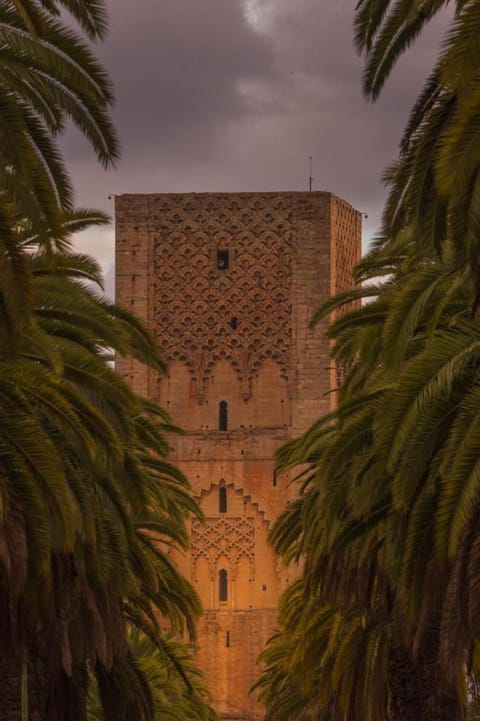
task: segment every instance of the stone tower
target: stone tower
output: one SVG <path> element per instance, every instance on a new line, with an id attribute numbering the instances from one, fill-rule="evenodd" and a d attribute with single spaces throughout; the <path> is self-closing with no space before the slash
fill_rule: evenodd
<path id="1" fill-rule="evenodd" d="M 252 721 L 262 717 L 262 708 L 248 692 L 258 675 L 256 658 L 275 629 L 278 598 L 289 580 L 289 571 L 278 563 L 267 543 L 268 528 L 295 492 L 284 477 L 277 477 L 273 457 L 277 448 L 306 429 L 318 416 L 332 408 L 337 377 L 330 358 L 324 323 L 313 330 L 307 325 L 315 309 L 331 294 L 351 286 L 351 270 L 360 257 L 361 216 L 349 204 L 326 192 L 281 192 L 126 195 L 116 196 L 116 301 L 135 312 L 155 334 L 168 368 L 168 376 L 161 378 L 136 362 L 119 360 L 116 367 L 137 391 L 159 401 L 171 414 L 173 422 L 184 429 L 185 435 L 172 438 L 173 460 L 187 474 L 206 517 L 206 523 L 191 522 L 192 548 L 180 563 L 201 597 L 204 613 L 199 626 L 200 665 L 206 673 L 220 718 Z"/>

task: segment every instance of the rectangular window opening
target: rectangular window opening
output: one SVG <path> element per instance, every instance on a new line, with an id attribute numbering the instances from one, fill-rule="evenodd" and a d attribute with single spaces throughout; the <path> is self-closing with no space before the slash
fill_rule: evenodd
<path id="1" fill-rule="evenodd" d="M 217 259 L 216 263 L 217 265 L 217 269 L 224 271 L 228 269 L 229 265 L 229 251 L 226 249 L 217 249 Z"/>

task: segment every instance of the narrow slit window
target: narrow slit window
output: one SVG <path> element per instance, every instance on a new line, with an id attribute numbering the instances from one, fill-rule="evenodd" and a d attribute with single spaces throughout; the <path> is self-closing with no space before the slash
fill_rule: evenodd
<path id="1" fill-rule="evenodd" d="M 224 602 L 228 601 L 228 572 L 224 569 L 219 570 L 219 601 Z"/>
<path id="2" fill-rule="evenodd" d="M 226 647 L 229 648 L 230 646 L 230 633 L 228 630 L 226 633 Z"/>
<path id="3" fill-rule="evenodd" d="M 224 271 L 228 269 L 229 265 L 229 251 L 226 249 L 217 249 L 217 259 L 216 263 L 217 265 L 217 269 Z"/>
<path id="4" fill-rule="evenodd" d="M 219 513 L 227 513 L 227 490 L 224 486 L 219 489 Z"/>
<path id="5" fill-rule="evenodd" d="M 218 423 L 220 431 L 228 431 L 228 405 L 226 401 L 221 401 L 219 404 L 219 423 Z"/>

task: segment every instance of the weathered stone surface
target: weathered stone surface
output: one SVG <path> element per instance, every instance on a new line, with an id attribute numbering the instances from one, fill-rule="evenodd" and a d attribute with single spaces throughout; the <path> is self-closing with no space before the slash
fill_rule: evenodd
<path id="1" fill-rule="evenodd" d="M 333 293 L 351 286 L 351 269 L 360 256 L 361 216 L 350 205 L 329 193 L 278 193 L 121 195 L 116 198 L 116 301 L 134 311 L 155 333 L 168 366 L 168 375 L 161 378 L 137 363 L 118 359 L 116 368 L 138 392 L 149 395 L 170 410 L 173 421 L 187 432 L 181 437 L 172 437 L 173 459 L 188 476 L 207 519 L 204 526 L 192 521 L 192 549 L 179 561 L 201 597 L 205 611 L 199 626 L 200 664 L 206 672 L 218 711 L 224 719 L 259 719 L 263 716 L 261 705 L 248 692 L 258 673 L 256 658 L 275 628 L 278 597 L 296 571 L 279 565 L 267 543 L 270 524 L 296 493 L 288 477 L 276 477 L 273 457 L 276 449 L 290 438 L 297 436 L 336 402 L 332 391 L 342 376 L 331 362 L 324 322 L 313 330 L 307 325 L 315 309 Z"/>

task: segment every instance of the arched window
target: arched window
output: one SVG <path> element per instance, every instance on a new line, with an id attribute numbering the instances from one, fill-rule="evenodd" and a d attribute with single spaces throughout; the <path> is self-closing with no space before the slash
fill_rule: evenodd
<path id="1" fill-rule="evenodd" d="M 220 487 L 219 490 L 218 498 L 219 504 L 219 513 L 227 513 L 227 489 L 224 487 Z"/>
<path id="2" fill-rule="evenodd" d="M 226 401 L 221 401 L 219 404 L 219 423 L 218 423 L 220 431 L 228 431 L 228 405 Z"/>
<path id="3" fill-rule="evenodd" d="M 228 599 L 228 572 L 224 569 L 219 570 L 219 602 L 226 602 Z"/>

